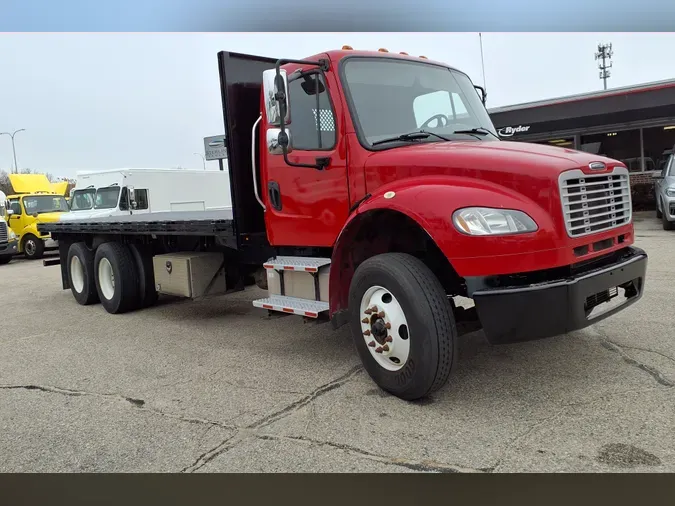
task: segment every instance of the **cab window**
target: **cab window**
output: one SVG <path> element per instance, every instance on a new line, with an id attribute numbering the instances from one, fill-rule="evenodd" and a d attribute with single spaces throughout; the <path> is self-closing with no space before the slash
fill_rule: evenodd
<path id="1" fill-rule="evenodd" d="M 22 208 L 19 200 L 18 199 L 14 199 L 9 201 L 10 203 L 10 210 L 12 210 L 14 215 L 21 215 L 22 213 Z"/>
<path id="2" fill-rule="evenodd" d="M 291 114 L 291 121 L 289 126 L 291 131 L 293 147 L 299 150 L 325 150 L 334 148 L 336 139 L 334 115 L 330 101 L 329 94 L 322 75 L 317 72 L 291 81 L 288 85 Z"/>

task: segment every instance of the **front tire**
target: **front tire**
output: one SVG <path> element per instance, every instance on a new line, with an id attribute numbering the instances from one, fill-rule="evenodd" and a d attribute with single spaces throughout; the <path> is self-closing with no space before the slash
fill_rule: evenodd
<path id="1" fill-rule="evenodd" d="M 120 243 L 108 242 L 99 246 L 96 251 L 94 263 L 94 269 L 97 291 L 102 306 L 111 314 L 123 313 L 137 308 L 139 304 L 138 281 L 138 271 L 133 257 L 128 247 Z"/>
<path id="2" fill-rule="evenodd" d="M 69 284 L 74 298 L 81 305 L 90 305 L 99 301 L 99 297 L 96 288 L 94 268 L 94 253 L 86 247 L 85 243 L 73 243 L 68 250 L 67 261 L 67 271 Z"/>
<path id="3" fill-rule="evenodd" d="M 44 253 L 44 242 L 32 234 L 27 234 L 24 238 L 22 247 L 24 254 L 27 259 L 34 260 L 42 258 Z"/>
<path id="4" fill-rule="evenodd" d="M 658 219 L 662 219 L 662 212 L 659 207 L 659 201 L 657 198 L 656 207 L 656 218 Z"/>
<path id="5" fill-rule="evenodd" d="M 0 265 L 4 265 L 9 263 L 11 261 L 12 257 L 9 255 L 5 256 L 1 256 L 0 259 Z"/>
<path id="6" fill-rule="evenodd" d="M 668 221 L 666 214 L 664 213 L 662 216 L 662 225 L 664 230 L 669 230 L 667 231 L 673 230 L 675 224 L 672 222 Z"/>
<path id="7" fill-rule="evenodd" d="M 423 262 L 411 255 L 398 253 L 386 253 L 369 258 L 357 268 L 350 287 L 349 298 L 350 326 L 357 350 L 367 372 L 380 388 L 404 400 L 415 400 L 425 397 L 442 387 L 447 381 L 456 362 L 457 352 L 457 333 L 454 317 L 446 294 L 440 282 Z"/>

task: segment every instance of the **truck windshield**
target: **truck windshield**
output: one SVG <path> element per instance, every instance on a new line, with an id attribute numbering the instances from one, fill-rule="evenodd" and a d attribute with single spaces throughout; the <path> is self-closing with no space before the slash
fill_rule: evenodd
<path id="1" fill-rule="evenodd" d="M 345 61 L 343 72 L 343 83 L 348 91 L 351 112 L 363 141 L 372 146 L 375 142 L 391 140 L 393 144 L 377 143 L 385 148 L 405 142 L 444 142 L 443 138 L 450 140 L 498 140 L 494 126 L 476 90 L 468 77 L 463 73 L 433 64 L 395 59 L 354 57 Z M 422 130 L 429 132 L 433 135 L 412 137 L 408 134 Z"/>
<path id="2" fill-rule="evenodd" d="M 67 202 L 63 196 L 53 195 L 45 195 L 41 196 L 28 196 L 23 198 L 23 203 L 26 213 L 30 215 L 52 212 L 65 212 L 69 211 Z"/>
<path id="3" fill-rule="evenodd" d="M 71 202 L 71 211 L 75 211 L 92 209 L 94 205 L 94 199 L 96 191 L 92 187 L 92 189 L 75 190 L 72 197 Z"/>
<path id="4" fill-rule="evenodd" d="M 101 188 L 97 190 L 95 198 L 95 209 L 112 209 L 117 207 L 119 199 L 120 190 L 120 186 L 110 186 L 112 187 Z"/>

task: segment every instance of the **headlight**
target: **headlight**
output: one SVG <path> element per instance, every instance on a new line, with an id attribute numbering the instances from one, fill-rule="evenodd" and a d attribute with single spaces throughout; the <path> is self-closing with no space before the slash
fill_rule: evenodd
<path id="1" fill-rule="evenodd" d="M 537 231 L 538 227 L 534 220 L 524 213 L 517 210 L 488 208 L 480 207 L 473 207 L 456 210 L 453 214 L 453 222 L 455 226 L 460 232 L 470 235 L 500 235 L 524 233 Z"/>
<path id="2" fill-rule="evenodd" d="M 666 189 L 666 195 L 670 197 L 674 197 L 675 195 L 675 187 L 670 187 Z"/>
<path id="3" fill-rule="evenodd" d="M 9 240 L 15 240 L 17 237 L 16 233 L 11 229 L 9 229 L 9 233 L 8 236 Z"/>

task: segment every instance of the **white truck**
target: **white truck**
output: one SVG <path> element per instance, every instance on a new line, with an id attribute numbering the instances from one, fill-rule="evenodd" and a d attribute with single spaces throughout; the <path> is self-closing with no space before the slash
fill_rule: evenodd
<path id="1" fill-rule="evenodd" d="M 71 212 L 63 214 L 62 221 L 68 221 L 126 215 L 178 211 L 214 211 L 231 209 L 231 201 L 230 192 L 221 190 L 230 183 L 228 171 L 216 171 L 144 168 L 126 168 L 109 170 L 78 172 L 76 185 L 71 194 Z M 129 198 L 132 191 L 134 198 Z"/>
<path id="2" fill-rule="evenodd" d="M 18 243 L 16 234 L 8 225 L 7 220 L 7 196 L 0 190 L 0 265 L 6 264 L 10 262 L 13 255 L 18 254 Z"/>

